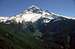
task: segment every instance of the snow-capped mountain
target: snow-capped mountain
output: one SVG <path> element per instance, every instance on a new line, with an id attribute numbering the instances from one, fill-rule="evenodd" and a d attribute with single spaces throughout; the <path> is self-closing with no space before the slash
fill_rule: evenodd
<path id="1" fill-rule="evenodd" d="M 53 13 L 54 12 L 49 12 L 48 10 L 44 10 L 40 8 L 36 7 L 38 6 L 33 5 L 29 7 L 25 10 L 14 16 L 8 17 L 10 16 L 2 17 L 4 16 L 0 16 L 0 35 L 1 33 L 4 37 L 2 38 L 6 37 L 5 41 L 7 39 L 9 39 L 11 41 L 12 38 L 12 42 L 19 44 L 22 46 L 24 46 L 25 43 L 25 45 L 27 44 L 27 49 L 28 49 L 30 48 L 28 47 L 32 47 L 32 48 L 31 49 L 35 49 L 36 49 L 37 44 L 35 47 L 36 48 L 33 48 L 31 45 L 32 45 L 34 44 L 35 46 L 34 41 L 33 39 L 37 39 L 41 44 L 41 41 L 43 46 L 40 46 L 45 48 L 48 49 L 49 46 L 49 49 L 52 49 L 50 48 L 54 49 L 65 49 L 65 48 L 67 45 L 67 43 L 69 48 L 70 40 L 71 36 L 70 38 L 71 35 L 73 37 L 72 40 L 74 43 L 75 45 L 75 43 L 73 39 L 75 39 L 75 26 L 74 28 L 75 24 L 75 19 L 74 17 L 66 16 L 61 15 Z M 21 40 L 23 44 L 24 43 L 23 45 L 20 44 Z M 31 44 L 28 46 L 27 42 L 28 43 L 29 43 Z M 43 47 L 46 46 L 48 47 Z M 39 49 L 38 46 L 37 48 Z M 40 38 L 40 42 L 39 40 Z M 23 49 L 25 49 L 24 47 Z M 42 47 L 41 49 L 43 49 Z M 30 41 L 32 42 L 29 42 Z M 62 45 L 62 48 L 61 47 Z"/>
<path id="2" fill-rule="evenodd" d="M 58 18 L 62 17 L 70 19 L 75 19 L 75 18 L 70 17 L 57 14 L 53 13 L 54 12 L 50 12 L 47 10 L 43 10 L 34 5 L 31 6 L 27 9 L 23 11 L 15 16 L 7 17 L 2 17 L 4 16 L 0 17 L 0 22 L 4 22 L 5 24 L 5 22 L 13 20 L 18 23 L 22 23 L 22 21 L 28 22 L 32 21 L 30 22 L 36 22 L 38 19 L 43 18 L 48 18 L 43 21 L 47 23 L 50 21 L 50 20 Z M 56 19 L 58 20 L 60 19 Z"/>

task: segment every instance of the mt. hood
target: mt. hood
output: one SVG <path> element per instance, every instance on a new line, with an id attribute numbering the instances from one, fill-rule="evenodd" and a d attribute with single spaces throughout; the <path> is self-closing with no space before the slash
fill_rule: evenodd
<path id="1" fill-rule="evenodd" d="M 75 19 L 75 18 L 70 17 L 57 14 L 53 13 L 54 12 L 50 12 L 47 10 L 43 10 L 34 5 L 33 5 L 31 6 L 26 10 L 25 10 L 18 14 L 14 16 L 8 17 L 9 16 L 6 17 L 0 16 L 0 22 L 3 22 L 8 24 L 11 22 L 15 21 L 17 23 L 22 23 L 23 21 L 28 22 L 33 22 L 33 23 L 37 21 L 38 19 L 43 18 L 45 19 L 43 21 L 46 23 L 50 22 L 52 19 L 58 19 L 56 21 L 61 19 L 59 18 L 63 18 L 66 19 L 64 18 L 71 19 Z M 8 22 L 9 22 L 9 23 L 8 23 Z"/>

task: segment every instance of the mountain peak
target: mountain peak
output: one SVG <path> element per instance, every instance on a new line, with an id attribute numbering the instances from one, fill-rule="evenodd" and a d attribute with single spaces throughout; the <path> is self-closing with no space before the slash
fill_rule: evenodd
<path id="1" fill-rule="evenodd" d="M 39 7 L 35 5 L 31 5 L 28 9 L 34 8 L 37 9 L 41 9 Z"/>
<path id="2" fill-rule="evenodd" d="M 26 11 L 25 9 L 25 13 L 41 13 L 42 11 L 42 9 L 35 5 L 32 5 L 29 7 L 28 8 Z"/>

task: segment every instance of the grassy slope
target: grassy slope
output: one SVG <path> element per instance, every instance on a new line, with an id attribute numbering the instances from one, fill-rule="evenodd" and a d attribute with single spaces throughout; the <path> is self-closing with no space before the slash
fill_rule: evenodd
<path id="1" fill-rule="evenodd" d="M 12 27 L 14 28 L 16 26 L 11 25 L 13 26 L 2 24 L 0 24 L 0 35 L 6 39 L 7 40 L 9 41 L 7 42 L 11 41 L 11 42 L 15 48 L 16 49 L 42 49 L 40 46 L 40 41 L 35 39 L 33 36 L 33 33 L 29 33 L 21 32 L 12 32 L 11 26 Z"/>

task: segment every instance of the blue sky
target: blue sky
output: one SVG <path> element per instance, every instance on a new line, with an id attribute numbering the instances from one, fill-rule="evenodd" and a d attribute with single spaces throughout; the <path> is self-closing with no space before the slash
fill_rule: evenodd
<path id="1" fill-rule="evenodd" d="M 25 9 L 34 4 L 41 8 L 42 9 L 46 9 L 50 11 L 51 12 L 58 13 L 56 14 L 61 14 L 67 16 L 75 16 L 75 0 L 0 0 L 0 16 L 10 16 L 15 15 L 21 11 L 23 9 Z"/>

